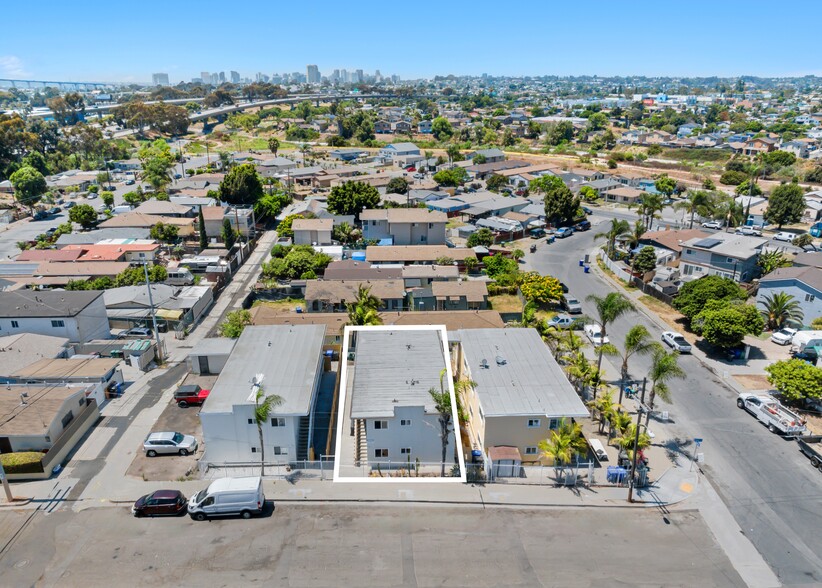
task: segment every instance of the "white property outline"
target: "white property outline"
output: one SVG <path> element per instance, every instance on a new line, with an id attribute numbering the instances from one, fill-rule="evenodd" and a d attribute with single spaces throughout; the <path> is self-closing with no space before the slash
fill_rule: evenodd
<path id="1" fill-rule="evenodd" d="M 338 401 L 337 424 L 333 482 L 378 483 L 466 483 L 466 474 L 455 391 L 453 384 L 453 375 L 450 357 L 446 327 L 442 325 L 435 325 L 353 326 L 349 325 L 344 327 L 344 336 L 341 358 L 341 375 L 340 397 Z M 447 384 L 451 400 L 452 418 L 454 438 L 458 448 L 458 461 L 460 469 L 460 477 L 366 477 L 340 476 L 340 463 L 345 422 L 348 417 L 345 413 L 347 390 L 347 368 L 350 334 L 355 331 L 365 331 L 368 330 L 381 330 L 390 331 L 413 330 L 431 330 L 438 331 L 441 338 L 445 364 Z"/>

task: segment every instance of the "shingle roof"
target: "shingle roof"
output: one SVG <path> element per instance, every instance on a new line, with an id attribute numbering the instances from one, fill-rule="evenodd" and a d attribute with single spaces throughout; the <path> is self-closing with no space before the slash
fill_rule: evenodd
<path id="1" fill-rule="evenodd" d="M 464 280 L 462 281 L 434 281 L 431 285 L 433 296 L 439 300 L 447 300 L 453 298 L 458 298 L 465 297 L 467 302 L 483 302 L 488 295 L 487 287 L 485 282 L 478 280 Z"/>
<path id="2" fill-rule="evenodd" d="M 433 262 L 440 258 L 445 257 L 459 261 L 469 258 L 476 258 L 475 252 L 469 248 L 450 248 L 444 245 L 409 245 L 407 246 L 369 246 L 366 250 L 366 257 L 369 262 Z"/>
<path id="3" fill-rule="evenodd" d="M 357 292 L 360 285 L 371 288 L 371 294 L 381 299 L 403 299 L 405 295 L 403 281 L 395 279 L 379 280 L 307 280 L 306 285 L 305 296 L 306 300 L 320 300 L 336 304 L 356 301 Z"/>
<path id="4" fill-rule="evenodd" d="M 426 208 L 390 208 L 386 209 L 364 209 L 360 215 L 360 219 L 364 221 L 369 220 L 386 220 L 390 223 L 409 223 L 416 222 L 433 223 L 437 222 L 446 223 L 448 219 L 444 212 L 436 211 Z"/>
<path id="5" fill-rule="evenodd" d="M 812 288 L 818 292 L 822 292 L 822 269 L 814 267 L 803 267 L 790 267 L 780 268 L 768 274 L 760 279 L 760 283 L 763 287 L 769 282 L 784 280 L 795 280 L 803 283 Z M 809 319 L 815 317 L 805 317 Z"/>
<path id="6" fill-rule="evenodd" d="M 102 295 L 102 291 L 42 291 L 21 290 L 9 292 L 0 292 L 0 317 L 58 317 L 75 316 Z"/>

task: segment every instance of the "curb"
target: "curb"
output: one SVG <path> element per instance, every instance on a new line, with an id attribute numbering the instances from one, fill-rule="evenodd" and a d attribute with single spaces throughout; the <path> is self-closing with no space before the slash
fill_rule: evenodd
<path id="1" fill-rule="evenodd" d="M 22 498 L 18 498 L 14 497 L 14 502 L 10 503 L 5 502 L 0 505 L 0 509 L 12 509 L 16 507 L 24 506 L 29 504 L 35 499 L 32 497 Z"/>

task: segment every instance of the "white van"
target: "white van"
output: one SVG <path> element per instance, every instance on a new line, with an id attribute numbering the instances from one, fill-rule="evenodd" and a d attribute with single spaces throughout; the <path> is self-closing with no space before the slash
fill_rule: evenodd
<path id="1" fill-rule="evenodd" d="M 186 286 L 194 284 L 194 277 L 192 273 L 189 269 L 182 267 L 178 267 L 176 268 L 169 268 L 167 271 L 167 277 L 165 281 L 166 284 L 173 285 Z"/>
<path id="2" fill-rule="evenodd" d="M 265 503 L 261 477 L 246 477 L 244 478 L 222 478 L 214 481 L 205 489 L 192 496 L 189 500 L 188 507 L 188 512 L 194 520 L 202 521 L 212 517 L 234 515 L 238 514 L 247 519 L 254 514 L 261 514 Z"/>

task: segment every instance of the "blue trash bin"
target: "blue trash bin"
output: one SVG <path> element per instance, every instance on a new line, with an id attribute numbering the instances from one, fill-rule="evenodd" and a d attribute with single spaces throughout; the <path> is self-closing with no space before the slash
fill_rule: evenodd
<path id="1" fill-rule="evenodd" d="M 584 266 L 584 260 L 580 259 L 582 260 L 579 260 L 579 266 L 582 267 Z"/>
<path id="2" fill-rule="evenodd" d="M 584 273 L 589 273 L 590 271 L 590 266 L 586 265 L 584 267 Z"/>

